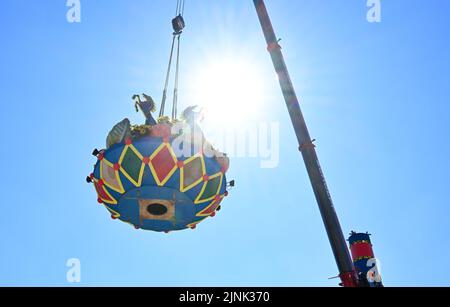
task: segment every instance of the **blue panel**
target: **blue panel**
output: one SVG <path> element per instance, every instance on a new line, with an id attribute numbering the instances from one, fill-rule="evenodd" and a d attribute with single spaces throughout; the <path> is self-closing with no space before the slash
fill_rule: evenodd
<path id="1" fill-rule="evenodd" d="M 354 263 L 355 267 L 359 272 L 363 272 L 365 275 L 373 266 L 373 265 L 369 267 L 367 266 L 367 262 L 371 259 L 362 259 L 355 262 Z"/>
<path id="2" fill-rule="evenodd" d="M 351 245 L 355 243 L 355 242 L 362 241 L 366 241 L 371 242 L 370 239 L 370 234 L 366 233 L 352 233 L 352 234 L 348 240 L 350 244 Z"/>

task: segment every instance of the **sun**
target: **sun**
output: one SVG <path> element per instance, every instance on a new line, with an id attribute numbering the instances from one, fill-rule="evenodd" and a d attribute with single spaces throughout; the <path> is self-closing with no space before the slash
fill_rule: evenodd
<path id="1" fill-rule="evenodd" d="M 217 60 L 209 61 L 203 64 L 201 69 L 194 74 L 192 100 L 198 105 L 204 108 L 205 118 L 208 122 L 238 126 L 246 122 L 253 120 L 257 120 L 257 116 L 263 107 L 263 79 L 257 65 L 249 59 L 220 58 Z"/>

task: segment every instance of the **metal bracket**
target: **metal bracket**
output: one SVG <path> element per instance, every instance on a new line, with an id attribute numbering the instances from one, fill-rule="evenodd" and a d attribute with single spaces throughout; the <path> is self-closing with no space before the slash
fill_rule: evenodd
<path id="1" fill-rule="evenodd" d="M 316 139 L 313 139 L 311 142 L 303 143 L 299 148 L 300 151 L 302 151 L 306 149 L 311 149 L 312 147 L 312 149 L 316 148 L 316 145 L 313 143 L 316 142 Z"/>
<path id="2" fill-rule="evenodd" d="M 281 40 L 282 39 L 278 39 L 277 42 L 273 42 L 269 44 L 268 44 L 267 48 L 268 52 L 271 52 L 277 49 L 279 50 L 283 49 L 282 48 L 279 43 Z"/>

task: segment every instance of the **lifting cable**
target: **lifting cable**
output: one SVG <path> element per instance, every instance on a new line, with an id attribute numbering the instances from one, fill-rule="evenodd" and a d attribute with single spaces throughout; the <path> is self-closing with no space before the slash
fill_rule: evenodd
<path id="1" fill-rule="evenodd" d="M 183 16 L 184 14 L 185 0 L 177 0 L 176 13 L 176 17 L 172 21 L 173 31 L 173 37 L 170 54 L 169 61 L 165 82 L 162 99 L 160 112 L 159 116 L 162 117 L 164 116 L 165 107 L 165 103 L 167 98 L 167 92 L 170 76 L 173 57 L 176 39 L 177 41 L 176 68 L 175 69 L 175 81 L 173 97 L 172 116 L 172 120 L 175 120 L 177 116 L 178 89 L 179 81 L 180 52 L 180 38 L 184 28 L 185 24 Z"/>

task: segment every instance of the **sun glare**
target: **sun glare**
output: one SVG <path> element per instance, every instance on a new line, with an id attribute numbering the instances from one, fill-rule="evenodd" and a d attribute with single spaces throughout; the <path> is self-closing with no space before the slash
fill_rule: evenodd
<path id="1" fill-rule="evenodd" d="M 239 125 L 249 120 L 256 119 L 257 115 L 262 108 L 263 98 L 263 82 L 257 66 L 250 61 L 231 59 L 221 59 L 204 64 L 194 78 L 193 101 L 205 109 L 205 116 L 208 122 L 214 122 L 222 124 Z"/>

